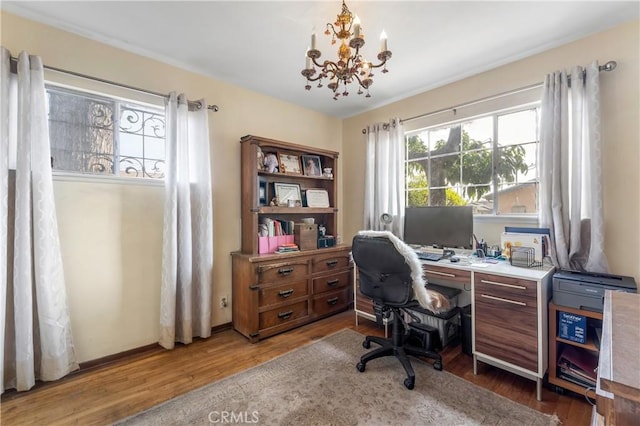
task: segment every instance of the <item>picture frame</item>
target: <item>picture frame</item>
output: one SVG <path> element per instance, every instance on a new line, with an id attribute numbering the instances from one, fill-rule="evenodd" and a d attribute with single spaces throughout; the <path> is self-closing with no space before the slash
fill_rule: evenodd
<path id="1" fill-rule="evenodd" d="M 258 176 L 258 201 L 257 199 L 259 207 L 260 206 L 264 206 L 268 205 L 267 196 L 267 181 L 264 177 Z"/>
<path id="2" fill-rule="evenodd" d="M 277 198 L 279 206 L 287 206 L 289 203 L 289 201 L 293 201 L 293 205 L 300 206 L 302 205 L 301 189 L 299 184 L 279 183 L 274 183 L 274 189 L 275 197 Z"/>
<path id="3" fill-rule="evenodd" d="M 301 175 L 302 173 L 299 156 L 290 154 L 278 153 L 279 169 L 280 173 Z"/>
<path id="4" fill-rule="evenodd" d="M 323 189 L 306 189 L 306 203 L 307 207 L 326 208 L 330 207 L 328 195 L 327 191 Z"/>
<path id="5" fill-rule="evenodd" d="M 319 156 L 315 155 L 301 155 L 302 161 L 303 172 L 305 176 L 322 176 L 322 171 L 321 160 Z"/>

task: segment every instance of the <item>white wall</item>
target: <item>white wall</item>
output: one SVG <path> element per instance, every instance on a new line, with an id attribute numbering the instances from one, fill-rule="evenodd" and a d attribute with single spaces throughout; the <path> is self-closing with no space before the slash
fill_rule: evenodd
<path id="1" fill-rule="evenodd" d="M 347 119 L 343 123 L 343 145 L 345 208 L 350 214 L 344 217 L 344 236 L 348 241 L 362 227 L 363 201 L 365 139 L 361 130 L 371 123 L 387 121 L 393 117 L 408 118 L 473 101 L 504 92 L 542 82 L 546 74 L 561 69 L 568 69 L 575 65 L 586 65 L 597 59 L 601 65 L 612 59 L 619 65 L 615 71 L 601 74 L 602 129 L 605 149 L 603 169 L 605 217 L 605 249 L 612 273 L 632 276 L 640 283 L 640 174 L 638 170 L 640 155 L 640 138 L 638 122 L 640 115 L 639 85 L 640 67 L 640 35 L 639 21 L 634 21 L 536 55 Z M 490 242 L 499 242 L 499 233 L 505 224 L 492 222 L 475 222 L 475 232 Z M 453 113 L 436 117 L 444 121 L 454 119 Z M 500 108 L 500 101 L 493 101 L 488 109 Z M 483 106 L 477 105 L 470 109 L 475 110 Z"/>

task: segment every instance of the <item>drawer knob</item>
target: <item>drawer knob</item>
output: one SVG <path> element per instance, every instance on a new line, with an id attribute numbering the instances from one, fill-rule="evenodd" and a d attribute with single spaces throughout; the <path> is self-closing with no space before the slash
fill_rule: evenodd
<path id="1" fill-rule="evenodd" d="M 288 289 L 290 290 L 282 290 L 278 293 L 280 297 L 286 298 L 292 295 L 294 291 L 293 289 Z"/>
<path id="2" fill-rule="evenodd" d="M 332 287 L 337 285 L 341 281 L 338 279 L 334 279 L 326 282 L 327 285 Z"/>
<path id="3" fill-rule="evenodd" d="M 282 319 L 286 319 L 290 318 L 294 311 L 290 310 L 289 311 L 278 313 L 278 318 Z"/>
<path id="4" fill-rule="evenodd" d="M 293 272 L 294 270 L 294 268 L 280 268 L 278 271 L 279 274 L 283 275 L 287 275 Z"/>
<path id="5" fill-rule="evenodd" d="M 327 304 L 330 305 L 335 305 L 339 301 L 339 297 L 332 297 L 334 298 L 327 299 Z"/>
<path id="6" fill-rule="evenodd" d="M 331 261 L 327 261 L 326 264 L 329 267 L 334 267 L 338 264 L 338 260 L 329 260 Z"/>

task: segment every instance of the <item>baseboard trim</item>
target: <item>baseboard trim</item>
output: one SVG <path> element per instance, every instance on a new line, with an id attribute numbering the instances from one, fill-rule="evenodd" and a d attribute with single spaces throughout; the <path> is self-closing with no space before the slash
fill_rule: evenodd
<path id="1" fill-rule="evenodd" d="M 105 368 L 112 364 L 134 359 L 147 357 L 166 350 L 157 343 L 151 344 L 125 351 L 96 359 L 80 363 L 78 369 L 57 380 L 48 382 L 37 381 L 35 386 L 28 391 L 19 392 L 14 389 L 7 390 L 2 394 L 1 399 L 3 401 L 11 400 L 30 393 L 56 385 L 80 375 L 84 375 L 99 369 Z M 212 335 L 232 328 L 232 323 L 228 322 L 211 328 Z M 194 342 L 205 339 L 195 337 Z"/>

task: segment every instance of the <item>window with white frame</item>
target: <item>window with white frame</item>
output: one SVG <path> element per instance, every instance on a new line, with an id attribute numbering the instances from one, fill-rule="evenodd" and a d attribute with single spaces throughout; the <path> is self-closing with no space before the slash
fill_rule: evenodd
<path id="1" fill-rule="evenodd" d="M 54 171 L 127 177 L 149 178 L 164 179 L 165 149 L 165 118 L 164 109 L 147 105 L 60 87 L 47 86 L 48 113 L 52 166 Z"/>
<path id="2" fill-rule="evenodd" d="M 480 116 L 439 126 L 412 131 L 405 134 L 406 152 L 406 207 L 424 206 L 473 205 L 475 214 L 535 214 L 538 210 L 538 196 L 539 180 L 537 168 L 537 155 L 539 143 L 539 104 Z"/>

